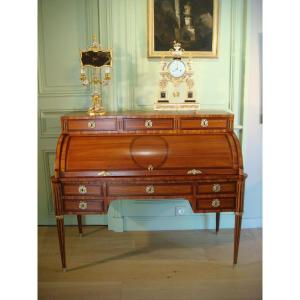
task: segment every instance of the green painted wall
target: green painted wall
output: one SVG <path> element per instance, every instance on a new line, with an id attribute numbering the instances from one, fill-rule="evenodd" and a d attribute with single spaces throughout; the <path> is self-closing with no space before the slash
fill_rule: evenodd
<path id="1" fill-rule="evenodd" d="M 52 175 L 56 144 L 60 129 L 60 116 L 71 111 L 85 111 L 89 105 L 89 90 L 82 87 L 79 80 L 79 50 L 90 44 L 93 33 L 97 35 L 103 47 L 113 49 L 113 82 L 104 92 L 104 105 L 108 111 L 133 109 L 140 110 L 151 110 L 156 96 L 159 76 L 152 76 L 159 73 L 159 59 L 147 59 L 147 0 L 39 0 L 39 96 L 38 105 L 39 133 L 39 154 L 38 159 L 39 169 L 38 184 L 39 224 L 55 224 L 51 195 L 50 176 Z M 245 0 L 222 0 L 220 7 L 219 59 L 194 59 L 194 66 L 197 96 L 200 100 L 201 108 L 232 110 L 235 114 L 236 131 L 241 140 L 243 131 L 243 111 L 244 71 L 247 9 Z M 110 229 L 119 230 L 170 229 L 174 228 L 181 229 L 212 227 L 213 223 L 211 216 L 196 215 L 192 213 L 187 201 L 181 200 L 174 202 L 168 200 L 160 202 L 144 201 L 118 201 L 114 202 L 107 216 L 93 216 L 85 218 L 86 224 L 108 224 Z M 232 214 L 225 214 L 222 223 L 223 227 L 231 227 L 233 223 Z M 175 216 L 175 206 L 185 207 L 185 216 Z M 249 226 L 254 226 L 260 221 L 249 217 L 245 219 Z M 75 224 L 75 217 L 66 217 L 66 224 Z"/>

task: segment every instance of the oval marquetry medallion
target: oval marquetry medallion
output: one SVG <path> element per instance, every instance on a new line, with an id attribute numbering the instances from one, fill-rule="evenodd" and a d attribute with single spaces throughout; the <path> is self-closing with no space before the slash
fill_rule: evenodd
<path id="1" fill-rule="evenodd" d="M 155 170 L 163 164 L 167 158 L 168 154 L 168 145 L 165 139 L 159 136 L 140 136 L 133 139 L 130 146 L 130 150 L 131 156 L 133 160 L 139 167 L 143 168 L 148 169 L 149 165 L 153 166 L 153 170 Z"/>

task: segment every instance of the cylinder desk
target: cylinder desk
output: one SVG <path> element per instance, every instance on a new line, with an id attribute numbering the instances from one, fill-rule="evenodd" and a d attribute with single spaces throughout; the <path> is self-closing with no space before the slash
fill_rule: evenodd
<path id="1" fill-rule="evenodd" d="M 109 113 L 104 116 L 93 117 L 83 114 L 66 115 L 61 118 L 61 134 L 57 144 L 54 176 L 51 178 L 62 266 L 66 271 L 66 260 L 64 230 L 64 215 L 77 214 L 79 232 L 82 232 L 82 215 L 107 213 L 110 203 L 116 199 L 154 199 L 161 200 L 181 197 L 187 199 L 194 213 L 216 213 L 216 231 L 219 231 L 220 212 L 235 212 L 233 264 L 237 263 L 243 206 L 244 187 L 246 176 L 243 170 L 243 162 L 240 144 L 233 130 L 233 114 L 221 111 L 203 111 L 195 113 L 177 112 L 135 112 Z"/>

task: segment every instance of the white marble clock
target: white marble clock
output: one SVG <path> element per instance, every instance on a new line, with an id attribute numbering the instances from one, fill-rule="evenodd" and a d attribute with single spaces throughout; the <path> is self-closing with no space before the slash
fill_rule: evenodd
<path id="1" fill-rule="evenodd" d="M 167 62 L 162 58 L 161 65 L 160 75 L 159 90 L 159 96 L 154 105 L 154 110 L 199 110 L 201 106 L 197 102 L 194 96 L 194 82 L 192 78 L 193 73 L 190 58 L 186 63 L 182 58 L 183 53 L 184 49 L 181 48 L 181 44 L 174 41 L 174 45 L 172 49 L 170 49 L 173 57 L 171 61 Z"/>

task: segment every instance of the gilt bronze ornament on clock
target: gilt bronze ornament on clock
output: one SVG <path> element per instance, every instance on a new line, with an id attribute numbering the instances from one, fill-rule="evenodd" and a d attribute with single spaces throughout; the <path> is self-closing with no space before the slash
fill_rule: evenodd
<path id="1" fill-rule="evenodd" d="M 182 58 L 184 51 L 185 50 L 181 48 L 181 44 L 175 41 L 173 47 L 170 51 L 172 55 L 172 60 L 168 63 L 163 57 L 161 63 L 159 90 L 159 94 L 158 98 L 155 103 L 154 108 L 156 110 L 199 110 L 200 106 L 195 97 L 194 89 L 194 82 L 192 78 L 193 72 L 190 58 L 185 62 Z"/>
<path id="2" fill-rule="evenodd" d="M 112 56 L 112 49 L 102 49 L 100 45 L 96 40 L 94 35 L 92 45 L 88 49 L 84 51 L 80 51 L 80 56 L 81 68 L 80 79 L 83 86 L 87 86 L 92 85 L 92 104 L 87 113 L 91 116 L 104 115 L 105 111 L 102 105 L 102 89 L 103 85 L 107 85 L 111 78 Z M 91 68 L 91 78 L 89 79 L 87 68 Z"/>

